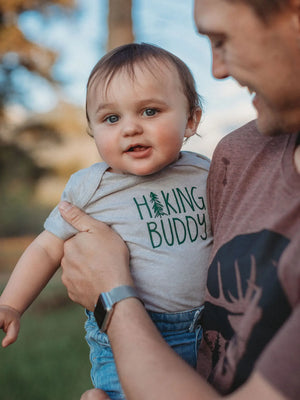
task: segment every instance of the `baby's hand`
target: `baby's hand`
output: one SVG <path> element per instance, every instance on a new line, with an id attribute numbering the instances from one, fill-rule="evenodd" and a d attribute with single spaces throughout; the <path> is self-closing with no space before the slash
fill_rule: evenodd
<path id="1" fill-rule="evenodd" d="M 80 399 L 81 400 L 110 400 L 110 397 L 103 391 L 99 389 L 92 389 L 83 393 L 83 394 Z"/>
<path id="2" fill-rule="evenodd" d="M 19 312 L 13 308 L 5 305 L 0 305 L 0 329 L 2 329 L 6 334 L 6 335 L 2 341 L 2 347 L 6 347 L 16 341 L 19 332 L 20 326 L 20 320 L 21 316 Z"/>

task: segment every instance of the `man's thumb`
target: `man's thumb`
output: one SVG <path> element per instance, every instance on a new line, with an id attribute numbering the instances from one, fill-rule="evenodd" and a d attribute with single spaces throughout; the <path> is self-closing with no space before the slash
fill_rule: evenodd
<path id="1" fill-rule="evenodd" d="M 58 207 L 62 217 L 70 224 L 79 231 L 82 232 L 89 232 L 92 227 L 93 223 L 93 219 L 84 212 L 77 207 L 65 201 L 63 201 L 59 203 Z"/>

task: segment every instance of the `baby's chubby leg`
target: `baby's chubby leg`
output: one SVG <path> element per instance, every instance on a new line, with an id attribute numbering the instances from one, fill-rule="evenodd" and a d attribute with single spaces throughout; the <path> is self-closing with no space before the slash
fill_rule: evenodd
<path id="1" fill-rule="evenodd" d="M 110 400 L 110 397 L 103 391 L 99 389 L 92 389 L 83 393 L 80 399 L 81 400 Z"/>

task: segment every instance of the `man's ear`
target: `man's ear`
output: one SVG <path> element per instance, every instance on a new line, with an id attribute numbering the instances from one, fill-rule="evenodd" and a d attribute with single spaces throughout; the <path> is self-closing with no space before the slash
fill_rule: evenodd
<path id="1" fill-rule="evenodd" d="M 291 4 L 293 12 L 294 12 L 296 24 L 297 24 L 297 29 L 299 36 L 300 34 L 300 0 L 291 0 Z"/>
<path id="2" fill-rule="evenodd" d="M 300 0 L 291 0 L 292 7 L 293 5 L 295 8 L 299 10 L 300 6 Z"/>
<path id="3" fill-rule="evenodd" d="M 200 122 L 202 114 L 202 111 L 200 107 L 197 107 L 190 116 L 187 122 L 185 133 L 184 137 L 188 138 L 194 135 L 197 131 L 198 126 Z"/>

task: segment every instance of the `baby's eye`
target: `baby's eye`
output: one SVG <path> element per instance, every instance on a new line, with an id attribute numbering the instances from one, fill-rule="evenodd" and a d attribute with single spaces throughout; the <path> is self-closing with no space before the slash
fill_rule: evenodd
<path id="1" fill-rule="evenodd" d="M 104 121 L 110 123 L 108 124 L 113 124 L 117 122 L 118 122 L 119 118 L 117 115 L 108 115 L 110 116 L 106 117 Z"/>
<path id="2" fill-rule="evenodd" d="M 154 108 L 148 108 L 144 110 L 143 115 L 148 116 L 153 116 L 157 114 L 158 112 L 158 110 Z"/>

